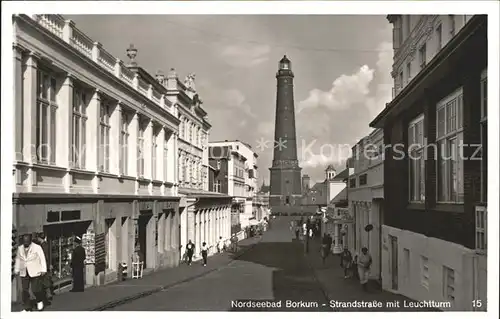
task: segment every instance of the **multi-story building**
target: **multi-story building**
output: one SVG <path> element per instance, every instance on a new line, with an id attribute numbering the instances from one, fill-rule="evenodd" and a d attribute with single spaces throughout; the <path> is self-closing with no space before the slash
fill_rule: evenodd
<path id="1" fill-rule="evenodd" d="M 257 155 L 248 144 L 237 140 L 233 141 L 226 140 L 224 141 L 216 141 L 210 142 L 210 165 L 216 169 L 214 176 L 213 184 L 214 189 L 219 189 L 221 192 L 233 197 L 232 211 L 233 213 L 233 226 L 239 224 L 242 229 L 250 225 L 250 220 L 254 219 L 257 211 L 260 204 L 252 202 L 256 193 L 257 179 Z"/>
<path id="2" fill-rule="evenodd" d="M 160 81 L 167 89 L 167 96 L 177 108 L 180 121 L 178 143 L 178 163 L 180 206 L 179 210 L 181 215 L 180 240 L 180 253 L 184 254 L 187 241 L 192 240 L 196 248 L 194 259 L 201 258 L 201 251 L 202 243 L 206 242 L 208 246 L 215 246 L 221 236 L 224 240 L 229 238 L 231 233 L 230 224 L 231 197 L 221 193 L 210 191 L 209 182 L 209 131 L 211 127 L 207 118 L 207 113 L 203 107 L 203 102 L 195 89 L 195 74 L 189 74 L 183 82 L 180 81 L 174 69 L 171 69 L 165 78 L 161 76 Z M 210 250 L 208 254 L 212 254 L 215 250 Z"/>
<path id="3" fill-rule="evenodd" d="M 366 247 L 372 256 L 373 262 L 370 273 L 371 279 L 381 280 L 381 256 L 383 213 L 383 144 L 383 129 L 376 129 L 370 134 L 359 141 L 353 148 L 353 155 L 352 159 L 353 171 L 353 175 L 349 177 L 349 181 L 348 196 L 350 213 L 356 222 L 353 229 L 354 239 L 353 244 L 350 248 L 352 253 L 361 254 L 361 247 Z M 370 224 L 373 228 L 367 232 L 365 229 Z"/>
<path id="4" fill-rule="evenodd" d="M 419 300 L 432 300 L 449 302 L 447 310 L 484 310 L 486 306 L 486 242 L 487 129 L 487 16 L 441 15 L 412 16 L 407 15 L 389 15 L 388 20 L 393 25 L 394 39 L 394 61 L 393 74 L 396 96 L 372 122 L 369 126 L 383 128 L 385 154 L 384 165 L 384 224 L 382 228 L 382 283 L 384 288 Z"/>
<path id="5" fill-rule="evenodd" d="M 58 15 L 17 15 L 13 17 L 14 33 L 14 94 L 15 100 L 13 173 L 14 177 L 13 210 L 13 229 L 19 235 L 43 232 L 47 235 L 50 248 L 49 263 L 56 288 L 71 287 L 71 273 L 69 262 L 75 236 L 83 237 L 87 253 L 86 285 L 97 285 L 116 280 L 119 262 L 130 264 L 132 256 L 138 256 L 147 270 L 178 265 L 179 216 L 176 173 L 177 133 L 178 129 L 177 106 L 167 98 L 167 89 L 161 86 L 144 70 L 138 67 L 134 59 L 137 52 L 132 46 L 127 52 L 131 60 L 127 66 L 78 29 L 73 22 Z M 13 299 L 17 300 L 19 290 L 14 281 Z"/>

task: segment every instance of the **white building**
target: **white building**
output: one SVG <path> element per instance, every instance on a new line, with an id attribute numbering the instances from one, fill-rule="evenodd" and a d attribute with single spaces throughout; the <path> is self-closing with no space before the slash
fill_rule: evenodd
<path id="1" fill-rule="evenodd" d="M 224 141 L 214 141 L 209 143 L 210 147 L 228 147 L 230 150 L 230 159 L 228 162 L 228 195 L 233 197 L 233 206 L 235 211 L 239 211 L 239 220 L 242 229 L 250 225 L 250 221 L 256 218 L 256 214 L 258 209 L 257 202 L 253 203 L 257 192 L 257 167 L 257 160 L 258 156 L 252 149 L 251 145 L 238 140 L 231 141 L 226 140 Z"/>
<path id="2" fill-rule="evenodd" d="M 105 50 L 101 44 L 90 39 L 70 21 L 58 15 L 40 15 L 36 16 L 16 15 L 13 19 L 14 30 L 13 51 L 15 109 L 13 174 L 14 178 L 13 209 L 13 231 L 18 236 L 35 232 L 45 232 L 49 243 L 51 274 L 57 287 L 70 288 L 71 280 L 68 252 L 72 252 L 74 236 L 83 236 L 88 250 L 86 285 L 98 285 L 116 280 L 119 262 L 130 264 L 133 256 L 139 256 L 147 271 L 177 265 L 179 260 L 178 250 L 179 200 L 177 193 L 177 105 L 168 100 L 166 89 L 158 84 L 148 73 L 137 66 L 134 60 L 137 51 L 131 47 L 127 52 L 131 60 L 128 66 Z M 13 282 L 13 299 L 17 300 L 19 289 Z"/>
<path id="3" fill-rule="evenodd" d="M 370 254 L 372 255 L 373 261 L 370 274 L 370 279 L 381 280 L 381 247 L 383 216 L 383 152 L 383 129 L 377 129 L 361 140 L 354 146 L 352 159 L 353 169 L 353 173 L 349 178 L 348 198 L 350 214 L 354 219 L 354 241 L 351 247 L 352 253 L 360 254 L 362 246 L 368 248 Z M 364 229 L 368 225 L 372 225 L 373 229 L 368 232 Z"/>

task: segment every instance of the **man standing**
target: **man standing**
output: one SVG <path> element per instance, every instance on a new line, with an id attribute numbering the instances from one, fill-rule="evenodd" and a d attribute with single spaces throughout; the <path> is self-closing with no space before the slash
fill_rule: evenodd
<path id="1" fill-rule="evenodd" d="M 51 301 L 53 297 L 53 287 L 52 278 L 50 272 L 51 268 L 49 258 L 49 247 L 48 243 L 46 239 L 46 236 L 43 232 L 39 234 L 39 242 L 44 254 L 48 271 L 45 275 L 43 279 L 43 288 L 45 292 L 46 300 L 46 301 L 48 305 Z"/>
<path id="2" fill-rule="evenodd" d="M 35 296 L 38 310 L 41 311 L 44 309 L 44 294 L 42 281 L 47 271 L 46 259 L 42 247 L 32 242 L 32 235 L 27 234 L 23 236 L 23 245 L 19 246 L 18 249 L 15 264 L 15 274 L 19 274 L 21 278 L 22 288 L 22 297 L 24 305 L 24 311 L 31 311 L 30 287 Z"/>
<path id="3" fill-rule="evenodd" d="M 72 254 L 71 263 L 72 272 L 73 280 L 73 288 L 71 292 L 84 292 L 84 277 L 85 261 L 86 257 L 85 250 L 81 245 L 81 238 L 76 235 L 75 242 L 78 245 L 74 249 Z"/>

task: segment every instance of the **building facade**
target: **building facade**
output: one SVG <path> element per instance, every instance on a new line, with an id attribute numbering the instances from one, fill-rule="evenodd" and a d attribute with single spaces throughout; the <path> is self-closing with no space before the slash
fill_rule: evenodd
<path id="1" fill-rule="evenodd" d="M 141 258 L 147 271 L 178 265 L 179 201 L 176 178 L 176 156 L 178 123 L 176 106 L 168 100 L 165 89 L 160 87 L 143 69 L 139 70 L 134 62 L 136 51 L 132 46 L 127 52 L 131 60 L 128 66 L 105 51 L 101 44 L 90 39 L 70 21 L 58 15 L 17 16 L 13 17 L 14 33 L 14 92 L 15 100 L 13 173 L 14 177 L 13 210 L 13 231 L 20 235 L 43 231 L 47 236 L 50 248 L 49 262 L 56 289 L 64 289 L 72 284 L 69 260 L 75 236 L 83 237 L 87 251 L 86 286 L 98 285 L 116 280 L 119 262 L 130 263 L 134 257 Z M 20 288 L 16 278 L 13 283 L 13 300 L 18 300 Z"/>
<path id="2" fill-rule="evenodd" d="M 203 102 L 196 91 L 194 74 L 189 74 L 183 82 L 179 80 L 178 75 L 172 68 L 165 78 L 160 77 L 159 81 L 167 88 L 167 96 L 172 103 L 177 106 L 179 119 L 178 156 L 178 169 L 180 204 L 179 210 L 181 215 L 179 255 L 184 256 L 185 248 L 190 239 L 195 245 L 195 252 L 194 259 L 201 259 L 201 249 L 203 241 L 209 246 L 215 246 L 221 236 L 224 240 L 230 239 L 231 229 L 231 197 L 223 193 L 210 191 L 209 180 L 210 167 L 209 162 L 209 133 L 211 126 L 208 121 L 207 114 L 203 107 Z M 214 253 L 216 249 L 210 249 L 209 255 Z"/>
<path id="3" fill-rule="evenodd" d="M 300 204 L 302 196 L 301 187 L 301 169 L 298 164 L 295 119 L 293 81 L 294 77 L 291 67 L 291 61 L 285 56 L 279 61 L 279 68 L 276 74 L 277 84 L 276 109 L 274 143 L 273 142 L 274 151 L 272 165 L 270 169 L 270 204 L 273 212 L 282 213 L 301 212 Z"/>
<path id="4" fill-rule="evenodd" d="M 384 288 L 419 300 L 435 300 L 449 302 L 451 307 L 445 310 L 484 310 L 487 303 L 472 303 L 471 300 L 486 300 L 486 276 L 487 200 L 486 196 L 487 130 L 487 16 L 432 15 L 424 16 L 391 15 L 387 18 L 393 26 L 394 38 L 394 68 L 392 73 L 395 85 L 395 97 L 369 126 L 383 128 L 384 142 L 384 225 L 382 229 L 382 283 Z"/>
<path id="5" fill-rule="evenodd" d="M 353 155 L 352 159 L 353 169 L 353 174 L 349 178 L 348 196 L 350 213 L 356 221 L 354 225 L 354 239 L 353 244 L 350 248 L 352 253 L 361 254 L 361 247 L 367 247 L 373 259 L 370 275 L 370 279 L 381 280 L 381 253 L 384 198 L 383 185 L 383 129 L 376 129 L 369 135 L 359 141 L 353 148 Z M 364 230 L 369 224 L 373 227 L 370 231 Z"/>
<path id="6" fill-rule="evenodd" d="M 221 191 L 232 197 L 233 230 L 239 232 L 238 228 L 244 228 L 250 225 L 250 221 L 254 219 L 260 206 L 260 202 L 254 202 L 254 197 L 256 193 L 257 183 L 257 159 L 258 155 L 253 151 L 250 145 L 238 140 L 231 141 L 227 140 L 223 141 L 211 141 L 209 150 L 210 156 L 210 165 L 216 168 L 214 176 L 214 188 L 220 187 Z"/>

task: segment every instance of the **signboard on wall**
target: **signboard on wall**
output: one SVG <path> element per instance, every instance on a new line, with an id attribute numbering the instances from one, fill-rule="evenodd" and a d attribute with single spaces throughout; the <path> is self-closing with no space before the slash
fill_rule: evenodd
<path id="1" fill-rule="evenodd" d="M 105 270 L 106 266 L 106 252 L 105 239 L 105 235 L 106 234 L 103 233 L 95 235 L 95 273 L 97 274 L 100 272 Z"/>
<path id="2" fill-rule="evenodd" d="M 82 246 L 85 250 L 86 259 L 85 260 L 85 264 L 95 264 L 95 233 L 92 231 L 88 231 L 88 232 L 82 235 Z"/>

